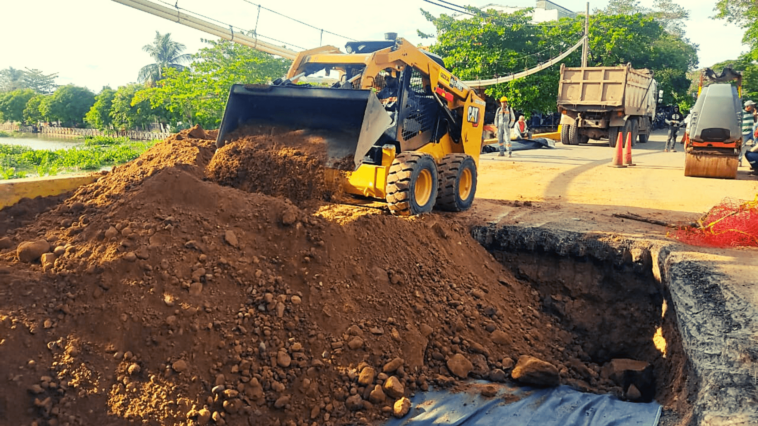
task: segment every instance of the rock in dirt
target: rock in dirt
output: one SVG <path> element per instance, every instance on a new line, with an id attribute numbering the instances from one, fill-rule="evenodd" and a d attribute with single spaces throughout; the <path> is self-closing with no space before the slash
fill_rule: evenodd
<path id="1" fill-rule="evenodd" d="M 225 233 L 224 237 L 226 242 L 231 246 L 236 248 L 240 245 L 239 244 L 236 234 L 231 230 L 227 230 Z"/>
<path id="2" fill-rule="evenodd" d="M 189 130 L 188 135 L 190 138 L 201 139 L 209 139 L 208 135 L 206 133 L 203 128 L 199 125 L 195 125 Z"/>
<path id="3" fill-rule="evenodd" d="M 481 395 L 488 398 L 493 397 L 497 395 L 498 391 L 496 387 L 492 385 L 488 385 L 484 387 L 483 387 L 480 392 Z"/>
<path id="4" fill-rule="evenodd" d="M 190 285 L 189 290 L 189 294 L 192 296 L 197 296 L 201 295 L 203 288 L 203 287 L 202 283 L 198 282 L 194 282 Z"/>
<path id="5" fill-rule="evenodd" d="M 473 366 L 472 362 L 467 359 L 464 355 L 460 354 L 456 354 L 447 360 L 447 366 L 451 373 L 460 378 L 465 379 L 472 370 Z"/>
<path id="6" fill-rule="evenodd" d="M 288 226 L 293 225 L 297 220 L 297 212 L 294 208 L 290 208 L 290 209 L 285 210 L 282 215 L 281 221 L 283 225 Z"/>
<path id="7" fill-rule="evenodd" d="M 346 399 L 345 404 L 348 409 L 352 411 L 356 411 L 361 410 L 364 408 L 363 403 L 361 396 L 356 394 L 351 396 Z"/>
<path id="8" fill-rule="evenodd" d="M 172 364 L 172 368 L 175 372 L 180 373 L 181 373 L 187 370 L 188 366 L 185 360 L 177 360 Z"/>
<path id="9" fill-rule="evenodd" d="M 358 379 L 358 383 L 363 386 L 367 386 L 373 383 L 376 376 L 376 370 L 371 367 L 365 367 L 361 372 Z"/>
<path id="10" fill-rule="evenodd" d="M 496 330 L 491 333 L 490 337 L 493 342 L 497 344 L 504 345 L 508 345 L 510 342 L 511 344 L 510 339 L 508 335 L 504 332 L 500 330 Z"/>
<path id="11" fill-rule="evenodd" d="M 55 254 L 51 253 L 43 253 L 40 259 L 44 271 L 47 271 L 53 268 L 56 257 Z"/>
<path id="12" fill-rule="evenodd" d="M 499 369 L 495 369 L 489 372 L 489 380 L 495 382 L 503 382 L 507 379 L 507 375 L 503 370 Z"/>
<path id="13" fill-rule="evenodd" d="M 111 226 L 106 230 L 104 234 L 105 238 L 109 240 L 116 237 L 119 233 L 119 232 L 115 227 Z"/>
<path id="14" fill-rule="evenodd" d="M 393 398 L 398 398 L 404 395 L 405 390 L 403 385 L 399 379 L 394 376 L 390 376 L 387 380 L 384 385 L 384 390 L 385 394 Z"/>
<path id="15" fill-rule="evenodd" d="M 411 402 L 407 397 L 403 397 L 396 401 L 393 407 L 393 415 L 397 418 L 401 418 L 408 414 L 410 410 L 411 406 Z"/>
<path id="16" fill-rule="evenodd" d="M 289 402 L 291 398 L 290 396 L 286 395 L 282 396 L 276 400 L 274 404 L 275 408 L 279 408 L 280 409 L 285 407 Z"/>
<path id="17" fill-rule="evenodd" d="M 631 401 L 638 401 L 642 398 L 642 394 L 641 393 L 634 384 L 631 384 L 627 390 L 626 393 L 626 398 Z"/>
<path id="18" fill-rule="evenodd" d="M 362 348 L 364 344 L 364 340 L 360 337 L 355 337 L 348 342 L 348 347 L 352 350 L 356 350 Z"/>
<path id="19" fill-rule="evenodd" d="M 286 368 L 290 366 L 292 361 L 290 356 L 285 352 L 283 351 L 279 351 L 277 357 L 277 364 L 281 367 Z"/>
<path id="20" fill-rule="evenodd" d="M 0 250 L 12 248 L 13 247 L 13 243 L 11 239 L 7 237 L 2 237 L 4 238 L 0 238 Z"/>
<path id="21" fill-rule="evenodd" d="M 397 369 L 404 365 L 404 359 L 397 357 L 383 366 L 382 372 L 387 374 L 395 372 Z"/>
<path id="22" fill-rule="evenodd" d="M 633 384 L 641 393 L 646 393 L 654 387 L 654 382 L 653 369 L 652 365 L 646 362 L 630 359 L 614 359 L 604 365 L 602 369 L 602 377 L 608 380 L 611 380 L 624 389 Z"/>
<path id="23" fill-rule="evenodd" d="M 30 263 L 40 258 L 43 254 L 49 252 L 50 246 L 48 242 L 44 240 L 38 240 L 36 241 L 27 241 L 20 244 L 17 249 L 17 255 L 19 260 L 23 262 Z"/>
<path id="24" fill-rule="evenodd" d="M 204 408 L 200 410 L 199 409 L 197 421 L 198 425 L 199 425 L 203 426 L 208 424 L 211 418 L 211 413 L 208 409 Z"/>
<path id="25" fill-rule="evenodd" d="M 515 365 L 515 361 L 511 358 L 510 357 L 506 357 L 501 362 L 503 371 L 504 370 L 508 370 L 512 369 Z"/>
<path id="26" fill-rule="evenodd" d="M 512 378 L 520 382 L 528 385 L 544 387 L 553 387 L 560 385 L 560 378 L 558 369 L 553 365 L 547 362 L 531 356 L 526 355 L 522 355 L 519 359 L 511 374 Z"/>
<path id="27" fill-rule="evenodd" d="M 369 397 L 369 401 L 375 404 L 380 404 L 385 402 L 386 398 L 386 396 L 380 385 L 376 385 L 373 390 L 372 392 L 371 390 Z"/>

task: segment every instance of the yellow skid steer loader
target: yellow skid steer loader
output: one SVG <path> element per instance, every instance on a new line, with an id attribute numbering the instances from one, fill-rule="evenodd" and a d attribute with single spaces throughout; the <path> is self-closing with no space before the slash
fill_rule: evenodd
<path id="1" fill-rule="evenodd" d="M 402 38 L 382 41 L 348 42 L 345 53 L 330 45 L 299 53 L 286 76 L 270 85 L 234 85 L 231 89 L 216 144 L 222 147 L 235 129 L 249 123 L 277 125 L 297 130 L 313 131 L 325 137 L 328 168 L 352 159 L 350 170 L 339 173 L 343 190 L 350 194 L 386 201 L 392 214 L 411 215 L 429 212 L 435 207 L 450 211 L 464 211 L 472 205 L 477 186 L 477 168 L 481 149 L 485 102 L 446 69 L 441 58 L 417 48 Z M 297 83 L 301 78 L 339 74 L 339 81 L 326 88 Z"/>

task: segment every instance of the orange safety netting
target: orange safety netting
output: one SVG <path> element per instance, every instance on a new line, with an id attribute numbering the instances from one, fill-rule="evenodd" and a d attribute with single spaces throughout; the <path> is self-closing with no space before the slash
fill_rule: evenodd
<path id="1" fill-rule="evenodd" d="M 726 199 L 720 204 L 714 207 L 697 221 L 697 226 L 682 227 L 676 231 L 675 238 L 684 243 L 701 246 L 716 247 L 726 247 L 747 246 L 758 247 L 758 194 L 753 201 L 738 201 Z"/>

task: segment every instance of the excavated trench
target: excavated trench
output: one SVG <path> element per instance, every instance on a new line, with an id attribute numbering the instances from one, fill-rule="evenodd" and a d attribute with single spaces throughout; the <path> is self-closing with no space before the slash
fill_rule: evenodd
<path id="1" fill-rule="evenodd" d="M 572 334 L 573 342 L 567 350 L 579 354 L 579 361 L 592 369 L 582 378 L 581 368 L 571 370 L 563 382 L 579 389 L 596 388 L 597 381 L 611 377 L 620 387 L 608 390 L 621 398 L 640 401 L 656 401 L 663 406 L 662 425 L 678 425 L 693 424 L 692 404 L 698 388 L 690 363 L 685 354 L 670 293 L 656 272 L 656 266 L 649 244 L 629 242 L 604 242 L 578 234 L 529 228 L 488 226 L 475 228 L 472 236 L 519 279 L 538 293 L 542 311 L 555 317 L 562 328 Z M 617 372 L 624 366 L 633 366 L 632 371 Z M 632 386 L 641 393 L 637 398 Z"/>

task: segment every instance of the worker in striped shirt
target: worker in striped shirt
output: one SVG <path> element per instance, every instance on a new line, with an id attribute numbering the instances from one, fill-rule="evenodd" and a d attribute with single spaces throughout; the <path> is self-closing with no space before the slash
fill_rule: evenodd
<path id="1" fill-rule="evenodd" d="M 744 107 L 742 125 L 742 145 L 739 156 L 739 166 L 742 166 L 742 159 L 749 146 L 751 146 L 755 144 L 754 132 L 756 119 L 758 112 L 755 107 L 756 103 L 751 100 L 749 100 L 744 103 Z"/>

